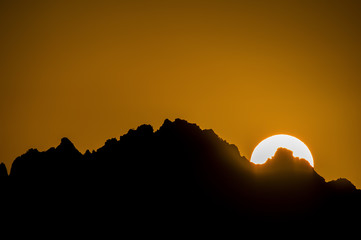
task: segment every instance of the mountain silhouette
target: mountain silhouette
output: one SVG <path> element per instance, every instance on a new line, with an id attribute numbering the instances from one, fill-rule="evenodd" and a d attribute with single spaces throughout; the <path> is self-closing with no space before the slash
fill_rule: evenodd
<path id="1" fill-rule="evenodd" d="M 274 171 L 291 172 L 293 173 L 298 171 L 307 172 L 313 171 L 313 169 L 310 165 L 309 162 L 304 159 L 300 159 L 295 157 L 293 157 L 293 152 L 285 148 L 279 148 L 271 159 L 268 159 L 264 165 L 263 164 L 264 167 Z"/>
<path id="2" fill-rule="evenodd" d="M 51 148 L 44 152 L 40 152 L 36 149 L 31 149 L 25 154 L 15 159 L 12 165 L 10 172 L 10 176 L 18 176 L 30 178 L 48 177 L 49 178 L 69 176 L 75 176 L 76 172 L 75 172 L 79 167 L 79 162 L 84 156 L 78 151 L 70 140 L 66 138 L 62 138 L 59 146 L 55 148 Z"/>
<path id="3" fill-rule="evenodd" d="M 308 183 L 311 185 L 306 187 L 309 189 L 312 187 L 324 185 L 325 181 L 314 169 L 305 159 L 301 159 L 293 156 L 293 152 L 285 148 L 278 148 L 274 156 L 266 161 L 264 164 L 255 167 L 257 174 L 258 179 L 263 181 L 269 184 L 273 183 L 280 187 L 282 186 L 284 187 L 289 186 L 290 188 L 294 188 L 298 185 Z"/>
<path id="4" fill-rule="evenodd" d="M 315 221 L 322 221 L 331 217 L 346 218 L 360 216 L 361 193 L 352 183 L 345 179 L 326 182 L 305 159 L 295 158 L 290 150 L 281 148 L 263 165 L 254 164 L 240 154 L 236 146 L 228 143 L 215 134 L 213 130 L 202 130 L 199 126 L 180 119 L 173 121 L 166 119 L 157 132 L 149 125 L 141 125 L 136 130 L 132 129 L 118 139 L 114 138 L 107 140 L 104 145 L 95 151 L 80 153 L 69 139 L 63 138 L 57 147 L 41 152 L 36 149 L 30 149 L 23 155 L 14 160 L 8 177 L 5 165 L 0 164 L 0 175 L 7 177 L 0 179 L 2 187 L 6 191 L 2 200 L 11 206 L 21 207 L 21 213 L 30 209 L 19 203 L 19 199 L 27 199 L 32 203 L 31 208 L 41 209 L 45 212 L 50 211 L 52 215 L 77 212 L 83 219 L 91 220 L 94 215 L 104 217 L 105 212 L 120 216 L 130 222 L 140 217 L 149 223 L 158 220 L 196 222 L 217 224 L 259 221 L 272 222 L 295 222 L 306 218 Z"/>

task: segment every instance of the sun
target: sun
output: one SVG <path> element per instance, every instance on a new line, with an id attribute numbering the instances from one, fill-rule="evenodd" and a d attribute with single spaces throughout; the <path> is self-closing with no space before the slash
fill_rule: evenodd
<path id="1" fill-rule="evenodd" d="M 282 134 L 278 134 L 280 135 L 275 135 L 265 139 L 257 145 L 252 154 L 250 161 L 256 164 L 261 164 L 265 163 L 268 159 L 273 157 L 278 148 L 282 147 L 288 149 L 292 151 L 294 157 L 302 158 L 308 161 L 312 167 L 314 167 L 314 163 L 312 155 L 310 151 L 306 145 L 300 140 L 295 137 L 288 135 Z"/>

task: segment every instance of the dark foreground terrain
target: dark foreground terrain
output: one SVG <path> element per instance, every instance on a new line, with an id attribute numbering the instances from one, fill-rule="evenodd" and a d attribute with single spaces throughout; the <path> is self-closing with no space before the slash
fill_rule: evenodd
<path id="1" fill-rule="evenodd" d="M 202 130 L 196 125 L 177 118 L 173 123 L 167 119 L 157 132 L 149 125 L 143 125 L 116 139 L 107 140 L 104 146 L 95 151 L 81 154 L 67 138 L 62 139 L 60 145 L 43 152 L 33 149 L 15 159 L 8 174 L 4 164 L 0 165 L 1 204 L 4 208 L 2 217 L 14 221 L 24 221 L 28 224 L 40 227 L 51 226 L 54 220 L 61 222 L 66 230 L 69 226 L 88 226 L 87 231 L 94 230 L 101 225 L 113 226 L 121 231 L 129 227 L 135 227 L 139 230 L 152 226 L 152 230 L 176 227 L 180 231 L 192 226 L 207 226 L 208 230 L 222 226 L 236 226 L 243 229 L 254 226 L 279 226 L 303 224 L 305 225 L 326 224 L 330 222 L 359 223 L 361 194 L 352 183 L 345 179 L 327 182 L 303 159 L 294 158 L 291 151 L 280 148 L 272 159 L 268 160 L 264 165 L 255 165 L 240 155 L 236 146 L 232 145 L 221 139 L 211 130 Z"/>

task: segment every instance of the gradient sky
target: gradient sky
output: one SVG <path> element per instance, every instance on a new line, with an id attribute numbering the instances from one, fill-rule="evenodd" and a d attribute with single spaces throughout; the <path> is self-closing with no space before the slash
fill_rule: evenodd
<path id="1" fill-rule="evenodd" d="M 212 128 L 220 137 L 238 146 L 241 154 L 249 158 L 255 146 L 266 137 L 281 133 L 293 135 L 308 145 L 314 157 L 316 171 L 328 180 L 346 177 L 361 189 L 361 1 L 237 1 L 194 1 L 0 1 L 0 160 L 9 167 L 14 159 L 32 147 L 43 151 L 59 144 L 61 137 L 67 136 L 81 152 L 101 147 L 108 138 L 119 136 L 143 123 L 151 124 L 157 130 L 165 119 L 181 118 L 196 123 L 202 128 Z"/>

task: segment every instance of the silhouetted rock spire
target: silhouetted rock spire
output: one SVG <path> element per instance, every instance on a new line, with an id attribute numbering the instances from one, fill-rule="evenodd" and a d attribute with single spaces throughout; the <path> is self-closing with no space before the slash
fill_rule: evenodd
<path id="1" fill-rule="evenodd" d="M 0 177 L 3 177 L 6 176 L 4 177 L 8 176 L 7 168 L 6 167 L 4 163 L 1 163 L 0 166 Z"/>

